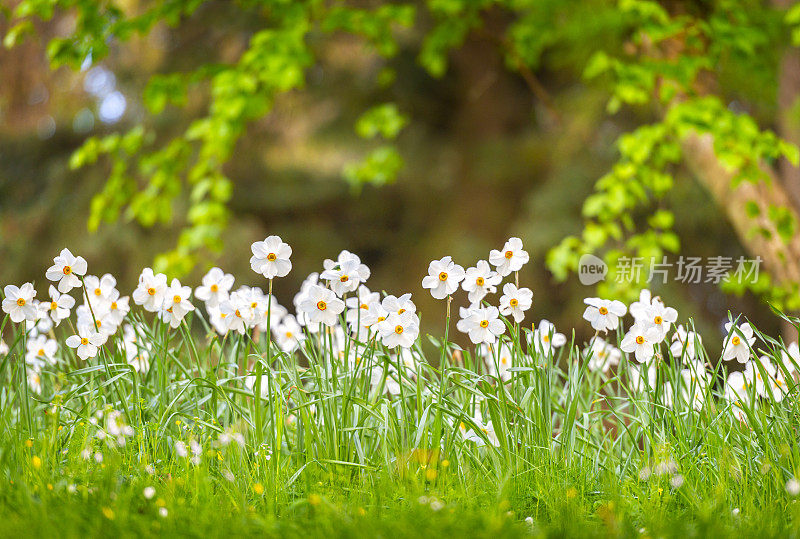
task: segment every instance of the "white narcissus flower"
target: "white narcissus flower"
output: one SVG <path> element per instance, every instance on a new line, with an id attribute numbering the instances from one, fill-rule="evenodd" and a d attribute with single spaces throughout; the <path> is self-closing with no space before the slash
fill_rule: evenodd
<path id="1" fill-rule="evenodd" d="M 222 302 L 219 306 L 219 311 L 218 316 L 213 315 L 217 311 L 212 307 L 212 322 L 219 333 L 224 334 L 230 331 L 235 331 L 243 335 L 247 328 L 247 322 L 244 315 L 247 309 L 238 299 L 237 294 L 233 293 L 229 299 Z"/>
<path id="2" fill-rule="evenodd" d="M 407 311 L 412 312 L 416 312 L 416 306 L 411 299 L 411 293 L 407 293 L 398 297 L 391 295 L 386 296 L 381 303 L 381 305 L 385 311 L 390 314 L 393 313 L 402 314 Z"/>
<path id="3" fill-rule="evenodd" d="M 364 282 L 370 277 L 371 271 L 365 264 L 362 264 L 360 258 L 356 255 L 344 249 L 339 255 L 336 261 L 327 259 L 323 262 L 324 270 L 320 275 L 320 279 L 329 281 L 330 288 L 340 297 L 349 292 L 353 292 Z"/>
<path id="4" fill-rule="evenodd" d="M 620 344 L 620 349 L 627 353 L 633 353 L 637 361 L 644 363 L 650 360 L 655 353 L 654 347 L 659 341 L 660 334 L 658 329 L 654 327 L 649 327 L 637 321 L 629 330 Z"/>
<path id="5" fill-rule="evenodd" d="M 432 261 L 429 265 L 428 272 L 429 274 L 423 278 L 422 283 L 423 288 L 430 289 L 432 296 L 436 299 L 444 299 L 455 292 L 458 288 L 459 284 L 465 277 L 465 272 L 463 267 L 453 262 L 451 256 L 446 256 L 441 259 Z"/>
<path id="6" fill-rule="evenodd" d="M 496 268 L 498 274 L 503 277 L 520 270 L 529 260 L 529 254 L 523 250 L 523 245 L 521 240 L 516 237 L 511 237 L 505 244 L 502 250 L 491 250 L 489 260 Z"/>
<path id="7" fill-rule="evenodd" d="M 473 304 L 478 303 L 489 293 L 496 293 L 496 286 L 501 282 L 502 277 L 491 269 L 488 262 L 484 260 L 477 261 L 476 267 L 472 267 L 466 270 L 464 279 L 462 283 L 462 287 L 468 294 L 469 301 Z"/>
<path id="8" fill-rule="evenodd" d="M 792 342 L 787 346 L 785 350 L 781 349 L 781 363 L 790 376 L 794 377 L 794 376 L 800 366 L 800 349 L 797 342 Z"/>
<path id="9" fill-rule="evenodd" d="M 640 296 L 639 301 L 634 302 L 630 305 L 629 312 L 637 322 L 642 321 L 648 318 L 646 312 L 652 305 L 663 305 L 663 303 L 659 297 L 653 297 L 651 293 L 648 289 L 642 289 L 640 292 Z"/>
<path id="10" fill-rule="evenodd" d="M 112 294 L 116 289 L 116 280 L 111 274 L 105 274 L 101 278 L 91 275 L 87 275 L 84 279 L 84 284 L 86 291 L 85 295 L 86 301 L 91 303 L 92 309 L 96 312 L 103 312 L 107 309 Z"/>
<path id="11" fill-rule="evenodd" d="M 725 328 L 728 333 L 724 345 L 722 360 L 729 361 L 735 359 L 740 363 L 745 364 L 751 356 L 751 349 L 756 339 L 754 335 L 752 326 L 747 322 L 742 323 L 737 328 L 732 322 L 725 323 Z"/>
<path id="12" fill-rule="evenodd" d="M 767 389 L 770 380 L 774 378 L 776 368 L 768 357 L 762 356 L 760 358 L 748 361 L 745 365 L 744 374 L 746 380 L 755 386 L 756 392 L 760 397 L 768 397 Z M 762 375 L 762 368 L 764 373 Z"/>
<path id="13" fill-rule="evenodd" d="M 133 299 L 136 304 L 141 306 L 146 310 L 150 312 L 158 312 L 162 307 L 167 289 L 168 288 L 166 275 L 160 273 L 155 275 L 151 268 L 144 268 L 139 278 L 138 286 L 133 293 Z"/>
<path id="14" fill-rule="evenodd" d="M 165 297 L 161 313 L 162 319 L 169 324 L 174 329 L 180 325 L 187 313 L 196 309 L 189 299 L 193 290 L 188 286 L 182 286 L 179 280 L 175 278 L 165 292 Z"/>
<path id="15" fill-rule="evenodd" d="M 1 339 L 0 340 L 0 357 L 6 356 L 9 352 L 9 348 L 7 344 Z"/>
<path id="16" fill-rule="evenodd" d="M 216 307 L 223 301 L 228 299 L 230 291 L 234 283 L 234 277 L 230 274 L 226 274 L 219 267 L 214 267 L 209 270 L 202 280 L 202 285 L 196 288 L 195 292 L 195 296 L 206 304 L 207 307 Z"/>
<path id="17" fill-rule="evenodd" d="M 352 331 L 360 331 L 363 335 L 367 333 L 370 327 L 375 321 L 372 315 L 371 310 L 377 311 L 380 307 L 380 294 L 376 292 L 371 292 L 366 286 L 362 285 L 358 287 L 357 296 L 346 299 L 345 303 L 348 310 L 346 314 L 346 321 Z"/>
<path id="18" fill-rule="evenodd" d="M 650 326 L 658 330 L 658 337 L 656 342 L 660 343 L 664 340 L 671 326 L 677 319 L 677 312 L 674 308 L 666 307 L 662 302 L 654 302 L 651 306 L 645 310 L 644 318 L 639 319 L 636 321 Z"/>
<path id="19" fill-rule="evenodd" d="M 587 306 L 583 315 L 583 318 L 588 321 L 595 330 L 604 332 L 616 330 L 619 324 L 619 319 L 625 315 L 627 311 L 625 304 L 616 300 L 609 300 L 598 298 L 587 298 L 583 301 Z"/>
<path id="20" fill-rule="evenodd" d="M 554 348 L 559 348 L 566 344 L 566 338 L 562 333 L 558 333 L 555 327 L 550 321 L 543 319 L 531 334 L 529 338 L 530 345 L 540 354 L 550 354 Z"/>
<path id="21" fill-rule="evenodd" d="M 251 247 L 253 255 L 250 260 L 251 267 L 253 271 L 262 275 L 268 279 L 276 277 L 284 277 L 289 273 L 292 267 L 290 259 L 292 252 L 292 248 L 277 235 L 272 235 L 261 241 L 254 242 Z"/>
<path id="22" fill-rule="evenodd" d="M 51 300 L 50 302 L 40 302 L 40 308 L 53 322 L 55 326 L 58 326 L 62 320 L 69 318 L 70 314 L 70 310 L 74 307 L 75 299 L 71 296 L 67 294 L 62 294 L 51 284 L 49 288 L 49 293 Z"/>
<path id="23" fill-rule="evenodd" d="M 79 256 L 75 257 L 69 250 L 64 248 L 59 255 L 54 258 L 54 265 L 49 268 L 46 273 L 47 279 L 54 282 L 58 282 L 58 290 L 62 293 L 67 293 L 73 288 L 79 287 L 81 284 L 79 277 L 85 275 L 87 268 L 87 264 L 85 259 Z"/>
<path id="24" fill-rule="evenodd" d="M 505 341 L 497 341 L 487 348 L 484 354 L 485 361 L 488 367 L 488 373 L 493 376 L 499 377 L 501 380 L 506 381 L 510 380 L 511 374 L 510 368 L 513 367 L 513 351 L 509 342 Z"/>
<path id="25" fill-rule="evenodd" d="M 105 338 L 100 334 L 87 326 L 78 327 L 78 333 L 67 338 L 66 343 L 70 348 L 76 349 L 78 357 L 84 360 L 95 357 L 97 355 L 99 347 L 104 344 Z"/>
<path id="26" fill-rule="evenodd" d="M 287 353 L 292 351 L 298 347 L 301 342 L 306 339 L 301 327 L 293 315 L 286 315 L 281 319 L 279 323 L 271 327 L 272 332 L 276 342 L 281 350 Z"/>
<path id="27" fill-rule="evenodd" d="M 345 305 L 343 301 L 337 297 L 333 291 L 318 285 L 314 285 L 309 289 L 306 297 L 300 306 L 302 311 L 308 316 L 309 323 L 313 324 L 317 324 L 321 323 L 330 327 L 336 325 L 338 316 L 344 309 Z"/>
<path id="28" fill-rule="evenodd" d="M 701 336 L 695 332 L 686 330 L 683 325 L 678 325 L 672 338 L 671 351 L 673 357 L 678 358 L 682 357 L 687 360 L 695 360 L 697 357 L 696 345 L 702 343 Z"/>
<path id="29" fill-rule="evenodd" d="M 14 285 L 9 285 L 5 286 L 3 291 L 5 297 L 2 303 L 2 310 L 9 315 L 12 322 L 19 323 L 25 320 L 29 322 L 35 322 L 38 318 L 39 314 L 34 299 L 36 295 L 36 291 L 31 283 L 24 283 L 21 288 Z"/>
<path id="30" fill-rule="evenodd" d="M 37 368 L 33 368 L 28 370 L 27 376 L 27 380 L 29 388 L 34 392 L 41 395 L 42 390 L 42 386 L 41 373 Z"/>
<path id="31" fill-rule="evenodd" d="M 388 348 L 402 347 L 403 348 L 409 348 L 413 345 L 417 338 L 419 333 L 419 320 L 415 313 L 407 311 L 402 314 L 393 313 L 389 315 L 387 319 L 378 326 L 379 331 L 382 343 Z"/>
<path id="32" fill-rule="evenodd" d="M 55 355 L 58 349 L 58 343 L 53 339 L 49 339 L 43 334 L 29 340 L 26 345 L 27 350 L 26 357 L 26 362 L 31 365 L 40 368 L 49 363 L 51 365 L 56 363 Z"/>
<path id="33" fill-rule="evenodd" d="M 140 373 L 146 373 L 149 369 L 149 361 L 151 349 L 149 345 L 145 342 L 141 342 L 137 337 L 135 329 L 129 323 L 123 329 L 123 337 L 121 346 L 124 350 L 128 364 L 132 365 L 135 370 Z"/>
<path id="34" fill-rule="evenodd" d="M 512 283 L 506 283 L 503 287 L 503 294 L 500 299 L 500 313 L 505 316 L 511 315 L 515 322 L 519 323 L 524 319 L 525 313 L 532 305 L 532 298 L 533 294 L 531 290 L 525 287 L 519 288 Z"/>
<path id="35" fill-rule="evenodd" d="M 120 298 L 118 290 L 112 290 L 109 297 L 109 301 L 106 312 L 104 314 L 105 318 L 107 318 L 109 322 L 118 327 L 123 321 L 130 310 L 129 301 L 129 297 L 127 296 Z"/>
<path id="36" fill-rule="evenodd" d="M 610 368 L 619 364 L 621 357 L 621 353 L 619 349 L 613 346 L 600 337 L 593 337 L 584 353 L 584 356 L 589 359 L 588 366 L 589 370 L 595 372 L 599 371 L 604 373 L 608 372 Z"/>
<path id="37" fill-rule="evenodd" d="M 473 344 L 477 344 L 484 343 L 489 344 L 494 343 L 505 330 L 505 325 L 499 318 L 499 312 L 497 308 L 492 305 L 487 307 L 477 307 L 469 312 L 463 326 L 466 330 Z"/>
<path id="38" fill-rule="evenodd" d="M 231 294 L 231 301 L 237 305 L 244 320 L 249 328 L 254 328 L 266 322 L 267 298 L 261 289 L 256 287 L 241 286 L 238 290 Z"/>
<path id="39" fill-rule="evenodd" d="M 729 374 L 725 387 L 725 398 L 732 403 L 731 412 L 741 421 L 746 421 L 746 415 L 744 407 L 750 405 L 751 401 L 751 397 L 750 388 L 752 384 L 747 380 L 743 373 L 737 371 Z"/>

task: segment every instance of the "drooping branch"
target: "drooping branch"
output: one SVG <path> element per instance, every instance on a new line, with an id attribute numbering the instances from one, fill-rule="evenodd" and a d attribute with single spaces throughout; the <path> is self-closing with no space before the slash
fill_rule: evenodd
<path id="1" fill-rule="evenodd" d="M 713 136 L 707 133 L 702 135 L 692 134 L 683 139 L 682 147 L 686 163 L 699 182 L 709 191 L 727 216 L 743 246 L 753 256 L 760 256 L 764 262 L 764 266 L 778 285 L 788 285 L 800 283 L 800 235 L 796 230 L 788 242 L 783 239 L 770 215 L 770 208 L 785 208 L 795 223 L 800 223 L 800 218 L 787 191 L 771 170 L 764 170 L 770 180 L 753 183 L 745 181 L 734 187 L 732 183 L 735 173 L 724 166 L 715 155 Z M 755 202 L 759 211 L 756 215 L 748 211 L 748 206 Z"/>

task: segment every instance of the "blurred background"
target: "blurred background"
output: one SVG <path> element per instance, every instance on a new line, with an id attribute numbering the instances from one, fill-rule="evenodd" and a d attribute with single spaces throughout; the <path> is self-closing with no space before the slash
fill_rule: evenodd
<path id="1" fill-rule="evenodd" d="M 250 243 L 278 233 L 294 249 L 292 273 L 274 286 L 279 301 L 288 306 L 302 279 L 345 248 L 358 254 L 372 270 L 369 288 L 399 294 L 410 290 L 421 311 L 424 331 L 435 335 L 443 329 L 444 303 L 435 301 L 420 286 L 430 260 L 448 255 L 467 268 L 512 236 L 519 236 L 532 257 L 519 279 L 535 293 L 527 325 L 546 317 L 567 334 L 574 326 L 580 341 L 592 336 L 582 319 L 583 298 L 596 293 L 573 276 L 558 284 L 544 264 L 547 251 L 568 235 L 582 232 L 581 206 L 596 182 L 619 158 L 614 142 L 619 135 L 655 118 L 657 109 L 607 111 L 608 87 L 585 81 L 581 69 L 598 44 L 623 50 L 627 36 L 603 31 L 614 26 L 598 19 L 593 27 L 591 2 L 580 3 L 585 26 L 596 30 L 570 49 L 545 51 L 531 72 L 544 93 L 536 96 L 522 74 L 509 68 L 490 33 L 512 24 L 514 15 L 500 9 L 484 9 L 482 31 L 468 32 L 462 45 L 448 53 L 448 69 L 436 78 L 418 62 L 421 46 L 431 23 L 422 12 L 415 25 L 398 31 L 398 53 L 387 59 L 375 53 L 362 39 L 343 33 L 309 34 L 317 60 L 307 71 L 305 87 L 279 96 L 271 112 L 248 126 L 224 171 L 234 185 L 222 254 L 209 253 L 183 281 L 195 287 L 207 268 L 215 264 L 236 275 L 238 284 L 266 286 L 249 268 Z M 86 229 L 92 196 L 101 190 L 109 173 L 108 162 L 71 171 L 69 157 L 88 137 L 118 132 L 147 121 L 163 134 L 177 134 L 208 107 L 202 95 L 154 117 L 144 108 L 141 97 L 152 74 L 194 69 L 206 62 L 234 62 L 243 52 L 260 21 L 236 2 L 205 2 L 177 26 L 157 24 L 148 35 L 110 46 L 108 56 L 75 69 L 51 69 L 46 52 L 49 37 L 69 34 L 75 22 L 68 11 L 36 24 L 36 33 L 12 49 L 0 48 L 0 284 L 34 281 L 45 295 L 44 271 L 63 246 L 87 258 L 91 274 L 113 273 L 123 291 L 131 292 L 141 269 L 176 243 L 188 201 L 178 197 L 172 223 L 147 228 L 130 221 L 102 225 L 95 234 Z M 677 171 L 678 180 L 667 201 L 675 213 L 675 230 L 681 240 L 681 254 L 706 257 L 747 255 L 721 209 L 687 171 Z M 354 132 L 354 124 L 366 108 L 392 101 L 410 121 L 395 142 L 406 164 L 393 184 L 354 188 L 343 179 L 342 167 L 363 155 L 369 144 Z M 691 315 L 713 350 L 729 309 L 750 316 L 764 330 L 776 334 L 781 326 L 765 304 L 752 295 L 729 297 L 712 284 L 670 285 L 655 290 L 686 319 Z M 718 65 L 717 89 L 735 106 L 754 115 L 764 127 L 775 126 L 778 116 L 778 86 L 773 74 L 762 79 Z M 781 58 L 778 51 L 763 58 L 765 72 L 773 73 Z M 703 10 L 703 3 L 675 3 L 670 8 Z M 12 23 L 0 17 L 0 34 L 6 34 Z M 386 72 L 392 73 L 392 84 L 375 83 Z M 466 304 L 466 294 L 460 294 L 454 306 Z"/>

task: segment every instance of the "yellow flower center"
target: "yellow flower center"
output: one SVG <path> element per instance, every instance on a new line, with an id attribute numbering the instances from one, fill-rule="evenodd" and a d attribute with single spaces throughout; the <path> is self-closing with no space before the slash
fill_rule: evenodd
<path id="1" fill-rule="evenodd" d="M 258 306 L 257 302 L 252 302 L 251 304 L 251 308 L 254 309 Z"/>
<path id="2" fill-rule="evenodd" d="M 448 274 L 445 272 L 441 272 L 439 275 L 439 280 L 442 281 L 446 281 L 448 278 Z"/>
<path id="3" fill-rule="evenodd" d="M 738 346 L 741 342 L 739 336 L 735 336 L 732 338 L 732 342 L 734 346 Z"/>
<path id="4" fill-rule="evenodd" d="M 483 328 L 487 328 L 489 324 L 488 320 L 482 320 L 479 325 Z"/>
<path id="5" fill-rule="evenodd" d="M 512 298 L 509 302 L 509 305 L 512 307 L 517 307 L 519 303 L 517 299 L 516 298 Z"/>
<path id="6" fill-rule="evenodd" d="M 550 339 L 549 335 L 544 335 L 542 338 L 543 342 L 547 343 L 548 341 L 549 343 Z"/>
<path id="7" fill-rule="evenodd" d="M 340 282 L 347 282 L 349 280 L 349 276 L 347 275 L 343 275 L 341 276 L 340 277 Z"/>
<path id="8" fill-rule="evenodd" d="M 42 348 L 43 349 L 39 349 L 39 351 L 37 353 L 38 356 L 45 356 L 45 350 Z"/>
<path id="9" fill-rule="evenodd" d="M 478 277 L 476 280 L 476 284 L 479 286 L 483 286 L 485 282 L 484 278 L 482 277 Z"/>
<path id="10" fill-rule="evenodd" d="M 406 309 L 402 308 L 398 310 L 398 314 L 402 314 L 407 311 L 406 310 Z"/>
<path id="11" fill-rule="evenodd" d="M 291 338 L 293 337 L 293 333 L 291 332 L 286 332 L 285 335 L 287 338 Z"/>
<path id="12" fill-rule="evenodd" d="M 81 339 L 81 345 L 85 345 L 84 346 L 89 344 L 89 339 L 84 337 L 82 338 Z"/>
<path id="13" fill-rule="evenodd" d="M 173 303 L 181 303 L 182 299 L 179 295 L 175 295 L 173 298 Z"/>
<path id="14" fill-rule="evenodd" d="M 368 304 L 364 303 L 363 302 L 360 306 L 360 309 L 366 310 L 370 309 L 369 308 Z"/>
<path id="15" fill-rule="evenodd" d="M 398 324 L 395 328 L 395 333 L 398 334 L 402 334 L 404 330 L 403 326 L 399 325 Z"/>
<path id="16" fill-rule="evenodd" d="M 149 287 L 147 291 L 150 296 L 154 296 L 156 293 L 156 289 L 153 287 Z"/>
<path id="17" fill-rule="evenodd" d="M 509 250 L 507 251 L 506 251 L 504 256 L 505 256 L 506 259 L 511 259 L 513 256 L 513 251 Z"/>
<path id="18" fill-rule="evenodd" d="M 96 288 L 94 291 L 95 295 L 97 296 L 101 296 L 102 294 L 102 290 L 100 288 Z"/>
<path id="19" fill-rule="evenodd" d="M 644 344 L 645 341 L 644 337 L 640 335 L 636 337 L 636 343 L 639 345 Z"/>
<path id="20" fill-rule="evenodd" d="M 320 301 L 316 303 L 317 308 L 321 311 L 323 311 L 327 309 L 327 305 L 325 301 Z"/>
<path id="21" fill-rule="evenodd" d="M 656 316 L 654 319 L 654 323 L 658 325 L 662 324 L 663 320 L 664 319 L 660 316 Z"/>
<path id="22" fill-rule="evenodd" d="M 605 315 L 608 314 L 608 309 L 605 307 L 603 306 L 598 309 L 598 310 L 601 315 Z"/>
<path id="23" fill-rule="evenodd" d="M 58 305 L 56 301 L 52 301 L 50 305 L 50 309 L 52 310 L 56 310 L 58 307 Z"/>
<path id="24" fill-rule="evenodd" d="M 277 259 L 277 257 L 275 253 L 269 253 L 267 256 L 267 260 L 273 262 Z"/>
<path id="25" fill-rule="evenodd" d="M 212 284 L 210 287 L 210 291 L 214 293 L 218 292 L 219 288 L 217 284 Z"/>
<path id="26" fill-rule="evenodd" d="M 234 316 L 241 318 L 241 314 L 239 310 L 237 309 L 234 314 L 236 315 Z"/>
<path id="27" fill-rule="evenodd" d="M 386 317 L 380 316 L 379 318 L 378 316 L 377 322 L 381 322 L 386 320 Z"/>
<path id="28" fill-rule="evenodd" d="M 72 269 L 71 266 L 64 266 L 64 269 L 63 267 L 62 271 L 64 275 L 69 275 L 72 273 Z"/>
<path id="29" fill-rule="evenodd" d="M 110 305 L 110 310 L 117 310 L 118 308 L 118 304 L 116 302 L 112 302 L 111 307 Z"/>

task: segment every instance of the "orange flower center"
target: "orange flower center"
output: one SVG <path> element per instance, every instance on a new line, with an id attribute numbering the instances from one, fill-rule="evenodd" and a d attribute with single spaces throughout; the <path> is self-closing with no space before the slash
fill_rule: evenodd
<path id="1" fill-rule="evenodd" d="M 511 259 L 513 256 L 513 251 L 509 250 L 507 251 L 506 251 L 504 256 L 505 256 L 506 259 Z"/>
<path id="2" fill-rule="evenodd" d="M 95 295 L 97 296 L 101 296 L 102 294 L 102 290 L 100 288 L 96 288 L 94 291 Z"/>
<path id="3" fill-rule="evenodd" d="M 517 307 L 519 303 L 517 299 L 516 298 L 512 298 L 509 302 L 509 305 L 512 307 Z"/>
<path id="4" fill-rule="evenodd" d="M 740 336 L 735 336 L 732 338 L 732 342 L 734 346 L 738 346 L 741 342 L 741 339 L 738 337 Z"/>
<path id="5" fill-rule="evenodd" d="M 217 284 L 212 284 L 210 287 L 210 291 L 214 293 L 218 292 L 219 288 Z"/>
<path id="6" fill-rule="evenodd" d="M 181 303 L 182 299 L 179 295 L 175 295 L 173 298 L 173 302 L 176 303 Z"/>
<path id="7" fill-rule="evenodd" d="M 448 278 L 448 274 L 445 272 L 441 272 L 439 275 L 439 280 L 442 281 L 446 281 Z"/>
<path id="8" fill-rule="evenodd" d="M 118 304 L 116 302 L 112 302 L 111 306 L 110 307 L 111 310 L 117 310 L 118 308 Z"/>
<path id="9" fill-rule="evenodd" d="M 403 326 L 399 325 L 398 324 L 395 328 L 395 333 L 398 334 L 402 334 L 404 330 Z"/>
<path id="10" fill-rule="evenodd" d="M 476 284 L 479 286 L 483 286 L 485 282 L 484 278 L 482 277 L 478 277 L 476 280 Z"/>
<path id="11" fill-rule="evenodd" d="M 42 348 L 43 349 L 39 349 L 39 351 L 37 353 L 38 356 L 45 356 L 45 350 Z"/>
<path id="12" fill-rule="evenodd" d="M 64 266 L 64 269 L 63 267 L 62 271 L 64 275 L 69 275 L 72 273 L 72 269 L 71 266 Z"/>
<path id="13" fill-rule="evenodd" d="M 81 339 L 81 345 L 85 345 L 84 346 L 89 344 L 89 339 L 84 337 L 82 338 Z"/>
<path id="14" fill-rule="evenodd" d="M 605 315 L 608 314 L 608 310 L 607 308 L 603 306 L 602 308 L 601 306 L 598 310 L 601 315 Z"/>
<path id="15" fill-rule="evenodd" d="M 482 320 L 479 325 L 483 328 L 487 328 L 489 324 L 488 320 Z"/>
<path id="16" fill-rule="evenodd" d="M 360 308 L 364 310 L 368 310 L 369 308 L 369 307 L 366 303 L 362 303 L 360 306 Z"/>
<path id="17" fill-rule="evenodd" d="M 644 344 L 645 341 L 644 337 L 640 335 L 636 337 L 636 343 L 639 345 Z"/>
<path id="18" fill-rule="evenodd" d="M 340 282 L 347 282 L 349 280 L 349 276 L 347 275 L 342 275 L 340 278 Z"/>
<path id="19" fill-rule="evenodd" d="M 16 304 L 21 307 L 26 305 L 26 300 L 23 298 L 19 298 L 16 300 Z"/>
<path id="20" fill-rule="evenodd" d="M 58 307 L 58 305 L 56 301 L 52 301 L 54 302 L 51 302 L 50 307 L 51 310 L 56 310 Z"/>
<path id="21" fill-rule="evenodd" d="M 663 318 L 659 316 L 656 316 L 654 319 L 654 323 L 658 325 L 659 325 L 663 322 Z"/>
<path id="22" fill-rule="evenodd" d="M 316 303 L 317 308 L 321 311 L 323 311 L 327 309 L 327 305 L 325 301 L 320 301 Z"/>
<path id="23" fill-rule="evenodd" d="M 267 260 L 273 262 L 277 259 L 277 257 L 275 253 L 269 253 L 267 256 Z"/>
<path id="24" fill-rule="evenodd" d="M 237 309 L 234 314 L 236 315 L 234 316 L 241 318 L 241 312 Z"/>
<path id="25" fill-rule="evenodd" d="M 147 289 L 149 296 L 154 296 L 156 293 L 156 289 L 152 287 L 151 287 Z"/>

